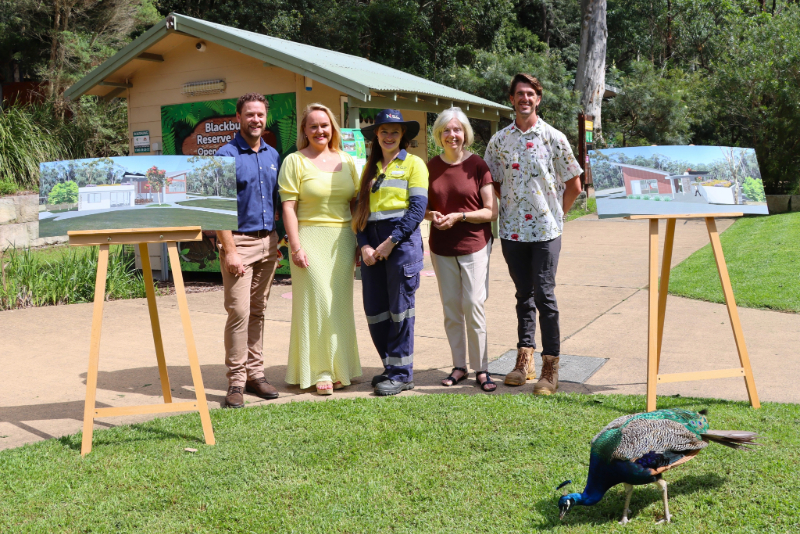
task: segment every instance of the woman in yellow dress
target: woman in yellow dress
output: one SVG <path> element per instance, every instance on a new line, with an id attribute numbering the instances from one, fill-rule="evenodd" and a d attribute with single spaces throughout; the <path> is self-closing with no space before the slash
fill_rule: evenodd
<path id="1" fill-rule="evenodd" d="M 286 382 L 306 389 L 315 385 L 319 394 L 328 395 L 335 389 L 351 385 L 351 378 L 362 376 L 356 337 L 353 304 L 353 278 L 355 262 L 356 238 L 350 227 L 351 213 L 359 182 L 355 164 L 352 158 L 341 150 L 341 135 L 338 124 L 330 110 L 322 104 L 311 104 L 304 111 L 298 133 L 298 151 L 288 156 L 282 164 L 278 182 L 291 259 L 292 291 L 292 322 Z"/>

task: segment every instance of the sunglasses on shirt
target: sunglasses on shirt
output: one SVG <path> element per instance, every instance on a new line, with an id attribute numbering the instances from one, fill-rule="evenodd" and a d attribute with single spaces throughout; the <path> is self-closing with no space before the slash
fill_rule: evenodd
<path id="1" fill-rule="evenodd" d="M 381 173 L 377 178 L 372 186 L 371 191 L 372 193 L 376 193 L 380 187 L 386 176 L 385 173 Z"/>

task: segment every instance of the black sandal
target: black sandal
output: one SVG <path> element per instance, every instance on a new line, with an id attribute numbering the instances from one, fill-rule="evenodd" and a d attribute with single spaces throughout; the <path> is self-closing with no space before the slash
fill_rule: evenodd
<path id="1" fill-rule="evenodd" d="M 442 380 L 442 385 L 446 387 L 450 387 L 455 385 L 464 380 L 468 377 L 468 372 L 466 368 L 454 367 L 448 377 Z M 460 371 L 464 374 L 459 378 L 455 378 L 452 374 L 456 371 Z"/>
<path id="2" fill-rule="evenodd" d="M 494 392 L 497 387 L 496 383 L 493 381 L 488 371 L 484 371 L 476 373 L 476 384 L 485 392 Z M 485 374 L 487 379 L 483 382 L 480 382 L 479 377 Z"/>

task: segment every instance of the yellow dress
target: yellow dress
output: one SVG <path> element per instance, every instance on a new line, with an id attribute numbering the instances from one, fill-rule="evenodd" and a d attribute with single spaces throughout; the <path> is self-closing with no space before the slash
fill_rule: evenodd
<path id="1" fill-rule="evenodd" d="M 297 210 L 300 242 L 308 257 L 309 267 L 301 268 L 290 262 L 292 279 L 292 321 L 286 382 L 307 388 L 326 380 L 349 385 L 352 378 L 362 375 L 356 338 L 353 303 L 353 292 L 356 240 L 350 226 L 350 202 L 357 194 L 359 182 L 355 164 L 350 156 L 341 152 L 342 170 L 337 172 L 322 172 L 305 156 L 298 152 L 287 157 L 282 164 L 278 184 L 282 201 L 297 201 Z"/>

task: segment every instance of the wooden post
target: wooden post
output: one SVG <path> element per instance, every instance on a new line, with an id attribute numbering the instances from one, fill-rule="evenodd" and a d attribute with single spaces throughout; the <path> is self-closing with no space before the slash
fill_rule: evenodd
<path id="1" fill-rule="evenodd" d="M 206 444 L 214 445 L 215 441 L 192 330 L 177 249 L 177 242 L 202 240 L 201 227 L 157 228 L 93 231 L 78 231 L 68 232 L 71 246 L 100 246 L 96 279 L 90 350 L 81 451 L 82 457 L 91 452 L 94 418 L 127 415 L 195 411 L 199 412 Z M 96 395 L 99 360 L 100 338 L 109 254 L 110 244 L 137 244 L 141 253 L 150 319 L 165 404 L 102 408 L 96 408 Z M 166 243 L 172 264 L 179 307 L 186 341 L 191 372 L 197 400 L 186 402 L 173 402 L 163 347 L 163 343 L 152 281 L 152 273 L 147 246 L 150 242 Z"/>
<path id="2" fill-rule="evenodd" d="M 630 220 L 649 220 L 649 247 L 648 270 L 649 289 L 648 296 L 648 344 L 647 375 L 647 396 L 646 405 L 647 411 L 653 411 L 657 408 L 656 384 L 742 376 L 744 380 L 752 407 L 758 409 L 760 405 L 730 281 L 715 222 L 715 217 L 740 217 L 743 213 L 718 213 L 714 214 L 637 215 L 625 217 Z M 737 349 L 741 367 L 721 370 L 665 374 L 659 374 L 659 370 L 664 326 L 671 260 L 674 245 L 674 234 L 677 219 L 691 219 L 704 218 L 706 223 L 720 278 Z M 667 219 L 667 226 L 662 263 L 660 288 L 658 284 L 658 219 Z"/>
<path id="3" fill-rule="evenodd" d="M 658 326 L 657 352 L 656 363 L 656 371 L 658 372 L 660 365 L 661 349 L 662 345 L 666 305 L 671 267 L 671 261 L 673 250 L 675 228 L 676 226 L 676 219 L 667 219 L 667 224 L 662 262 L 661 277 L 659 291 L 658 314 L 659 319 Z"/>
<path id="4" fill-rule="evenodd" d="M 87 373 L 85 407 L 81 451 L 82 456 L 91 452 L 93 432 L 93 425 L 99 362 L 100 342 L 108 262 L 109 252 L 109 245 L 104 244 L 99 246 L 98 264 L 97 268 L 91 332 L 89 364 Z"/>
<path id="5" fill-rule="evenodd" d="M 143 277 L 145 286 L 152 331 L 159 370 L 162 392 L 165 403 L 172 403 L 172 398 L 168 374 L 163 347 L 163 343 L 155 295 L 155 289 L 152 282 L 152 272 L 147 243 L 141 243 L 138 245 L 142 259 Z M 162 258 L 162 273 L 166 271 L 166 264 Z"/>
<path id="6" fill-rule="evenodd" d="M 658 311 L 658 245 L 659 223 L 658 219 L 650 219 L 649 224 L 649 281 L 648 304 L 648 348 L 647 371 L 647 411 L 654 411 L 656 407 L 656 388 L 658 369 L 658 326 L 659 322 Z"/>
<path id="7" fill-rule="evenodd" d="M 714 217 L 706 217 L 706 224 L 719 275 L 735 341 L 741 365 L 744 371 L 745 382 L 751 404 L 755 408 L 761 407 L 757 393 L 753 375 L 737 309 L 729 276 Z"/>
<path id="8" fill-rule="evenodd" d="M 167 244 L 170 259 L 184 334 L 192 378 L 196 396 L 205 439 L 207 444 L 214 445 L 215 441 L 198 358 L 188 307 L 177 248 L 177 242 L 170 242 Z"/>

